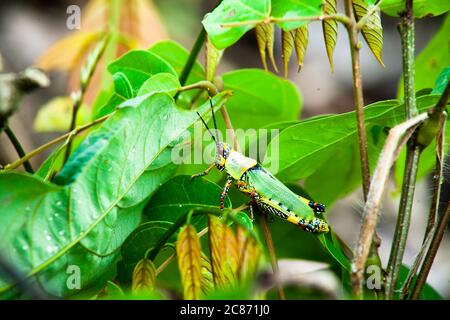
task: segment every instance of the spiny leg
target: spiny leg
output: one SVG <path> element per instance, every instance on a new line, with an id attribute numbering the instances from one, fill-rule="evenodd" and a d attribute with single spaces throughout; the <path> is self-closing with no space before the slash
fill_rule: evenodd
<path id="1" fill-rule="evenodd" d="M 222 192 L 221 191 L 220 200 L 220 209 L 223 210 L 224 208 L 224 200 L 226 196 L 228 193 L 230 187 L 233 181 L 232 177 L 228 175 L 227 178 L 227 180 Z"/>
<path id="2" fill-rule="evenodd" d="M 207 169 L 200 173 L 194 174 L 191 176 L 191 179 L 193 179 L 204 176 L 208 175 L 211 170 L 215 167 L 215 163 L 214 163 L 210 165 Z"/>

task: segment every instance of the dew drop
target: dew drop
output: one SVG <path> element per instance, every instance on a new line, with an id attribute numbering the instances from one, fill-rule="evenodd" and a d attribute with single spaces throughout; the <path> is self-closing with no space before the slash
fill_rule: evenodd
<path id="1" fill-rule="evenodd" d="M 179 204 L 180 209 L 182 206 L 182 204 Z"/>
<path id="2" fill-rule="evenodd" d="M 54 249 L 50 246 L 47 247 L 47 252 L 51 253 L 53 250 Z"/>
<path id="3" fill-rule="evenodd" d="M 62 236 L 66 233 L 62 230 L 57 233 L 61 236 Z"/>
<path id="4" fill-rule="evenodd" d="M 166 114 L 162 115 L 162 119 L 165 120 L 169 119 L 168 118 L 168 116 L 169 115 Z"/>
<path id="5" fill-rule="evenodd" d="M 27 211 L 31 211 L 31 207 L 29 206 L 28 206 L 24 209 Z"/>
<path id="6" fill-rule="evenodd" d="M 49 221 L 53 221 L 53 217 L 49 217 L 48 221 L 49 219 Z"/>
<path id="7" fill-rule="evenodd" d="M 133 147 L 131 151 L 133 153 L 135 153 L 136 149 L 136 148 Z"/>
<path id="8" fill-rule="evenodd" d="M 73 192 L 75 193 L 79 191 L 78 190 L 77 188 L 73 188 Z"/>
<path id="9" fill-rule="evenodd" d="M 52 238 L 50 237 L 52 236 L 47 235 L 46 238 L 49 242 Z"/>
<path id="10" fill-rule="evenodd" d="M 62 205 L 62 201 L 57 201 L 56 204 L 57 206 L 61 206 Z"/>
<path id="11" fill-rule="evenodd" d="M 28 250 L 28 246 L 27 245 L 23 245 L 22 248 L 22 250 Z"/>

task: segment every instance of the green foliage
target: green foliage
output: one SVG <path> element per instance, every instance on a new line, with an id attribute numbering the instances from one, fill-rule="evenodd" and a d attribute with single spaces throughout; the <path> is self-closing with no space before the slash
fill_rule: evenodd
<path id="1" fill-rule="evenodd" d="M 413 0 L 413 12 L 415 17 L 418 18 L 437 16 L 445 13 L 450 10 L 450 4 L 448 1 L 430 0 Z M 385 13 L 391 16 L 400 16 L 405 10 L 405 1 L 401 0 L 383 0 L 381 6 L 381 10 Z"/>

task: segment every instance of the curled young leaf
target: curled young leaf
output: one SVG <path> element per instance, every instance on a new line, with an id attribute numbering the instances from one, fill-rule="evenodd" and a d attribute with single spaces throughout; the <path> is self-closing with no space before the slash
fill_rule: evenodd
<path id="1" fill-rule="evenodd" d="M 199 299 L 202 293 L 201 280 L 201 248 L 199 238 L 195 228 L 191 225 L 187 225 L 180 231 L 176 245 L 176 250 L 178 263 L 183 289 L 183 297 L 187 300 L 194 300 Z"/>
<path id="2" fill-rule="evenodd" d="M 332 72 L 334 71 L 333 60 L 333 54 L 337 39 L 338 25 L 337 21 L 332 19 L 322 20 L 322 26 L 325 45 L 327 54 Z M 336 4 L 336 0 L 325 0 L 323 11 L 325 15 L 331 15 L 337 13 Z"/>
<path id="3" fill-rule="evenodd" d="M 108 33 L 99 41 L 95 47 L 89 54 L 85 65 L 81 68 L 80 79 L 81 89 L 84 91 L 87 87 L 99 62 L 100 59 L 105 51 L 111 37 Z"/>
<path id="4" fill-rule="evenodd" d="M 287 78 L 288 74 L 288 67 L 290 58 L 294 47 L 294 43 L 295 31 L 282 31 L 282 56 L 284 73 L 284 77 Z"/>
<path id="5" fill-rule="evenodd" d="M 267 38 L 266 29 L 266 25 L 265 23 L 261 23 L 256 26 L 255 29 L 256 36 L 258 48 L 261 58 L 263 66 L 266 71 L 268 71 L 268 68 L 266 60 L 266 48 Z"/>
<path id="6" fill-rule="evenodd" d="M 206 56 L 206 80 L 211 81 L 213 81 L 215 73 L 216 68 L 219 63 L 224 51 L 224 49 L 218 49 L 214 46 L 209 37 L 207 37 L 206 44 L 206 48 L 205 52 Z"/>
<path id="7" fill-rule="evenodd" d="M 201 253 L 201 287 L 204 294 L 208 293 L 214 286 L 214 282 L 213 278 L 212 267 L 210 262 L 207 256 L 202 252 Z"/>
<path id="8" fill-rule="evenodd" d="M 382 28 L 380 15 L 380 11 L 378 8 L 367 20 L 361 31 L 365 40 L 375 57 L 382 66 L 384 66 L 382 59 L 382 51 L 383 43 Z M 354 12 L 355 12 L 357 20 L 362 19 L 367 13 L 371 11 L 375 4 L 369 4 L 364 0 L 352 0 Z"/>
<path id="9" fill-rule="evenodd" d="M 239 255 L 237 241 L 235 236 L 233 230 L 217 217 L 210 215 L 209 218 L 209 241 L 211 253 L 212 271 L 213 271 L 214 283 L 216 287 L 228 287 L 236 282 L 237 277 L 238 259 Z"/>
<path id="10" fill-rule="evenodd" d="M 238 244 L 239 259 L 238 270 L 238 275 L 241 282 L 245 282 L 251 277 L 252 277 L 257 269 L 260 260 L 261 254 L 261 250 L 258 241 L 252 236 L 242 227 L 238 225 L 236 232 L 236 236 Z"/>
<path id="11" fill-rule="evenodd" d="M 304 25 L 295 30 L 295 36 L 294 40 L 295 48 L 297 59 L 298 67 L 298 71 L 300 71 L 303 66 L 303 62 L 305 54 L 308 44 L 308 25 Z"/>
<path id="12" fill-rule="evenodd" d="M 153 291 L 154 287 L 155 287 L 156 273 L 155 267 L 153 263 L 150 259 L 144 258 L 138 262 L 134 269 L 132 277 L 132 292 L 148 292 Z"/>

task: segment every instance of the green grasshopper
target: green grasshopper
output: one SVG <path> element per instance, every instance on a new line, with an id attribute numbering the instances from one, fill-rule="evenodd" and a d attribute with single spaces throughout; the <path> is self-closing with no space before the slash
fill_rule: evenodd
<path id="1" fill-rule="evenodd" d="M 226 183 L 220 196 L 220 208 L 223 209 L 224 205 L 224 200 L 233 182 L 239 190 L 245 194 L 250 195 L 251 199 L 249 209 L 253 217 L 253 206 L 256 205 L 259 210 L 266 214 L 271 214 L 288 221 L 298 226 L 305 231 L 313 233 L 325 233 L 329 231 L 329 226 L 325 221 L 315 216 L 325 211 L 325 205 L 304 198 L 294 193 L 254 159 L 247 157 L 233 149 L 228 143 L 220 142 L 211 132 L 203 118 L 197 113 L 216 145 L 216 157 L 214 162 L 204 171 L 191 177 L 194 178 L 207 175 L 215 166 L 220 171 L 226 170 L 227 176 Z M 215 130 L 217 131 L 216 121 L 211 100 L 210 101 Z"/>

